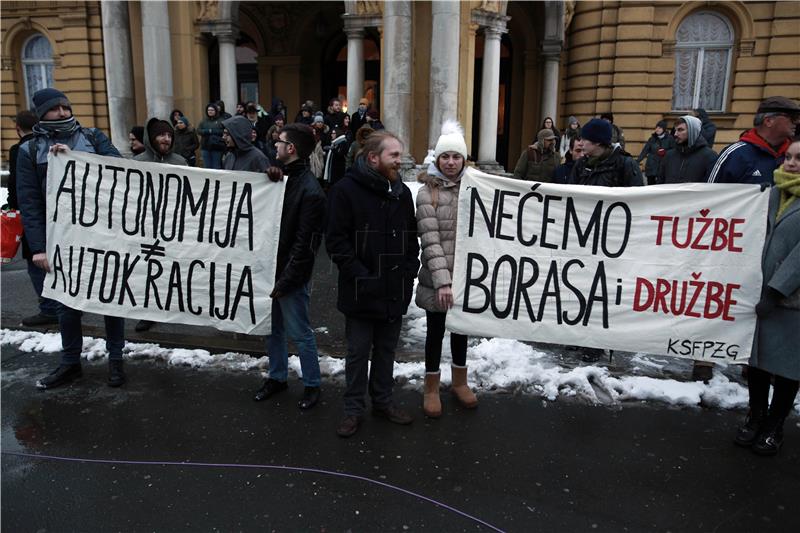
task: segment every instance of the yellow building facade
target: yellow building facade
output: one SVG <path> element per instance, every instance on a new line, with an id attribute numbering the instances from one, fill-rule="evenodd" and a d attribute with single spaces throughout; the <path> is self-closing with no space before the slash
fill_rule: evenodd
<path id="1" fill-rule="evenodd" d="M 549 115 L 561 129 L 571 114 L 582 123 L 604 112 L 612 112 L 627 138 L 627 150 L 637 155 L 658 120 L 676 118 L 694 107 L 706 107 L 718 127 L 717 150 L 750 126 L 759 100 L 776 94 L 800 100 L 800 2 L 476 1 L 385 1 L 305 2 L 190 1 L 182 2 L 2 2 L 2 151 L 17 141 L 11 116 L 28 105 L 33 89 L 50 83 L 68 94 L 80 123 L 110 131 L 117 147 L 126 148 L 127 129 L 177 107 L 196 125 L 210 100 L 223 99 L 229 112 L 238 101 L 255 100 L 268 110 L 274 97 L 284 99 L 291 121 L 306 99 L 323 109 L 331 97 L 340 97 L 345 104 L 366 95 L 388 128 L 400 133 L 407 146 L 409 164 L 420 163 L 436 139 L 441 120 L 455 117 L 464 125 L 470 156 L 487 166 L 511 167 Z"/>

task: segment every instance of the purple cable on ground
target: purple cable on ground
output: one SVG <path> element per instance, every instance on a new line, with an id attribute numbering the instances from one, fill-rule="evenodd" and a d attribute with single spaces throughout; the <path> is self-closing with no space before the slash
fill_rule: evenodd
<path id="1" fill-rule="evenodd" d="M 357 475 L 312 468 L 275 465 L 220 463 L 178 462 L 172 461 L 145 461 L 75 458 L 15 452 L 1 451 L 3 455 L 45 460 L 87 463 L 123 465 L 172 466 L 231 468 L 262 469 L 267 469 L 314 473 L 363 481 L 406 494 L 427 502 L 457 514 L 499 533 L 504 533 L 502 530 L 480 519 L 434 499 L 394 485 Z"/>

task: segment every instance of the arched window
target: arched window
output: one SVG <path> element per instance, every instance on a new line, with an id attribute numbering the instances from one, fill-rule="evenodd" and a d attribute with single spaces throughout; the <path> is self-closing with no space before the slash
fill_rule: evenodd
<path id="1" fill-rule="evenodd" d="M 48 39 L 41 34 L 34 34 L 25 43 L 22 49 L 22 57 L 23 75 L 25 82 L 26 95 L 28 104 L 32 109 L 32 97 L 35 92 L 46 87 L 52 87 L 54 83 L 53 68 L 52 48 Z"/>
<path id="2" fill-rule="evenodd" d="M 675 56 L 675 69 L 672 106 L 673 110 L 687 110 L 703 108 L 709 111 L 724 111 L 727 93 L 734 38 L 732 26 L 724 16 L 716 12 L 703 11 L 692 14 L 682 21 L 676 33 Z"/>

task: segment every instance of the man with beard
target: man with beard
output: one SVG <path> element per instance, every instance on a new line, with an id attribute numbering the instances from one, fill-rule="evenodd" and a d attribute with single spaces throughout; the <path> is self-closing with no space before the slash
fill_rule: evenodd
<path id="1" fill-rule="evenodd" d="M 48 152 L 60 153 L 72 150 L 107 156 L 121 157 L 118 151 L 99 129 L 82 127 L 73 116 L 71 104 L 64 93 L 54 88 L 45 88 L 33 94 L 33 102 L 39 122 L 33 129 L 34 137 L 21 146 L 17 159 L 18 195 L 25 233 L 31 250 L 33 263 L 44 272 L 51 271 L 46 249 L 47 221 L 46 192 L 47 186 Z M 59 324 L 63 349 L 60 365 L 49 374 L 36 382 L 36 387 L 41 390 L 47 390 L 67 384 L 82 376 L 81 355 L 83 343 L 81 319 L 82 312 L 64 305 L 60 305 Z M 122 351 L 124 344 L 124 318 L 104 315 L 109 366 L 108 386 L 119 387 L 126 381 L 123 365 Z"/>
<path id="2" fill-rule="evenodd" d="M 355 163 L 329 192 L 326 243 L 328 253 L 339 269 L 337 307 L 345 316 L 347 345 L 344 417 L 337 429 L 337 435 L 350 438 L 358 430 L 366 406 L 364 397 L 368 388 L 372 401 L 372 414 L 397 424 L 406 425 L 414 421 L 409 415 L 395 406 L 392 398 L 394 357 L 404 315 L 411 300 L 413 285 L 419 266 L 415 211 L 410 190 L 402 181 L 398 172 L 404 145 L 396 136 L 384 130 L 367 136 Z M 372 360 L 368 375 L 370 352 Z"/>

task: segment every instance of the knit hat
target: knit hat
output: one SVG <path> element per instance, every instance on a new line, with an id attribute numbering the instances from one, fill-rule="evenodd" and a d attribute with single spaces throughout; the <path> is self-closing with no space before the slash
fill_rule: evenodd
<path id="1" fill-rule="evenodd" d="M 313 117 L 313 123 L 324 123 L 324 118 L 321 112 L 317 112 Z"/>
<path id="2" fill-rule="evenodd" d="M 540 130 L 537 134 L 537 141 L 541 143 L 542 141 L 551 139 L 555 139 L 556 137 L 553 131 L 549 128 L 545 128 Z"/>
<path id="3" fill-rule="evenodd" d="M 166 120 L 154 120 L 148 124 L 148 135 L 151 145 L 156 145 L 155 141 L 158 136 L 164 133 L 175 133 L 172 127 Z"/>
<path id="4" fill-rule="evenodd" d="M 467 148 L 462 127 L 456 120 L 446 120 L 442 127 L 441 134 L 436 144 L 434 151 L 434 158 L 437 159 L 442 154 L 446 152 L 455 152 L 460 154 L 465 160 L 467 157 Z"/>
<path id="5" fill-rule="evenodd" d="M 37 117 L 42 120 L 44 115 L 53 108 L 60 105 L 71 109 L 71 105 L 67 97 L 60 91 L 54 88 L 47 88 L 37 91 L 33 96 L 33 103 Z"/>
<path id="6" fill-rule="evenodd" d="M 359 105 L 369 105 L 369 103 L 368 99 L 364 98 L 361 98 L 359 101 Z"/>
<path id="7" fill-rule="evenodd" d="M 582 127 L 582 139 L 595 143 L 610 146 L 611 142 L 612 131 L 611 124 L 602 119 L 593 118 Z"/>
<path id="8" fill-rule="evenodd" d="M 578 119 L 574 116 L 569 116 L 568 119 L 568 125 L 573 124 L 577 124 L 579 123 Z"/>

